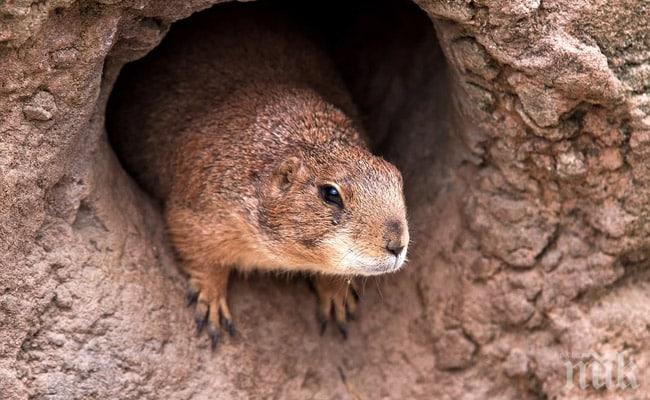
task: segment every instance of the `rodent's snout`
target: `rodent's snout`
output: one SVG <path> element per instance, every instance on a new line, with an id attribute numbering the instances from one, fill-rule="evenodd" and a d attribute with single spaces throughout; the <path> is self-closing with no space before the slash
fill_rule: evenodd
<path id="1" fill-rule="evenodd" d="M 352 236 L 349 232 L 342 231 L 325 240 L 323 244 L 332 256 L 330 259 L 333 269 L 341 273 L 368 276 L 383 274 L 397 271 L 405 264 L 409 241 L 409 233 L 406 218 L 390 218 L 387 222 L 378 225 L 376 232 L 381 236 L 368 235 L 368 230 L 359 235 Z M 364 233 L 370 241 L 360 241 L 358 237 L 364 237 Z"/>
<path id="2" fill-rule="evenodd" d="M 385 242 L 385 248 L 388 253 L 395 257 L 395 269 L 399 269 L 402 265 L 405 259 L 409 238 L 408 228 L 405 222 L 398 219 L 391 219 L 386 223 L 384 236 Z"/>

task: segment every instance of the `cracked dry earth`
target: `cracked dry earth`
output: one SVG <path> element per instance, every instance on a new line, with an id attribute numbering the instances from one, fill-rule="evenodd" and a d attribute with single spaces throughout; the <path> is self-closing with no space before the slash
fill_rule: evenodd
<path id="1" fill-rule="evenodd" d="M 121 167 L 105 136 L 105 106 L 121 68 L 155 48 L 173 23 L 214 5 L 218 1 L 50 0 L 38 2 L 9 1 L 0 4 L 0 399 L 171 399 L 244 398 L 310 399 L 650 399 L 650 162 L 650 4 L 642 0 L 450 0 L 317 2 L 298 14 L 327 37 L 378 150 L 403 170 L 413 238 L 407 269 L 365 284 L 362 314 L 345 342 L 332 329 L 320 338 L 314 318 L 315 302 L 302 278 L 254 276 L 233 281 L 231 299 L 240 333 L 212 354 L 206 337 L 195 337 L 191 313 L 184 305 L 185 284 L 166 240 L 159 209 Z M 598 376 L 588 375 L 585 389 L 566 381 L 566 362 L 614 361 L 622 354 L 626 361 L 627 385 L 596 390 Z"/>

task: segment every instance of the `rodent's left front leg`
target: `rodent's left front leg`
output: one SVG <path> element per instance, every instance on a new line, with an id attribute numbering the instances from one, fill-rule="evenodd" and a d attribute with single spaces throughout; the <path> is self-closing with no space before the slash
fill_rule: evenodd
<path id="1" fill-rule="evenodd" d="M 192 263 L 186 263 L 185 268 L 190 276 L 189 282 L 190 286 L 188 297 L 188 305 L 195 304 L 195 318 L 198 334 L 207 326 L 207 330 L 211 341 L 212 348 L 215 349 L 220 339 L 220 330 L 224 330 L 233 336 L 235 331 L 231 316 L 227 302 L 227 287 L 231 268 L 220 265 L 200 268 L 195 265 L 186 265 Z"/>
<path id="2" fill-rule="evenodd" d="M 319 274 L 312 277 L 313 287 L 318 297 L 319 307 L 318 305 L 317 317 L 320 324 L 321 335 L 323 334 L 327 326 L 328 321 L 333 318 L 338 328 L 344 339 L 347 339 L 347 325 L 348 321 L 355 319 L 359 301 L 359 297 L 356 283 L 354 278 Z"/>

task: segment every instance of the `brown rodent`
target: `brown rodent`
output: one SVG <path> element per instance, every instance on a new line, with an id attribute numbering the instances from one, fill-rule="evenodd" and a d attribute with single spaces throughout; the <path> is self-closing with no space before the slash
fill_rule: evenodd
<path id="1" fill-rule="evenodd" d="M 331 313 L 345 335 L 346 314 L 354 313 L 356 304 L 349 278 L 397 271 L 404 264 L 409 238 L 401 175 L 393 165 L 371 154 L 363 140 L 353 104 L 330 59 L 283 15 L 258 7 L 240 6 L 213 9 L 173 28 L 162 44 L 142 61 L 127 68 L 126 76 L 117 85 L 109 107 L 111 112 L 108 126 L 113 144 L 125 166 L 147 191 L 162 201 L 170 237 L 186 271 L 197 301 L 196 318 L 200 329 L 206 323 L 214 346 L 219 340 L 220 327 L 232 332 L 232 318 L 226 300 L 227 279 L 232 268 L 312 272 L 320 301 L 319 313 L 323 326 Z"/>

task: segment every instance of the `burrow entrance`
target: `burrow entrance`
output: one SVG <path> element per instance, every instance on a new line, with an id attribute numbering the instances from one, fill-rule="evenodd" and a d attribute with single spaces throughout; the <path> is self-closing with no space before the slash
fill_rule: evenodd
<path id="1" fill-rule="evenodd" d="M 441 210 L 438 199 L 445 197 L 449 186 L 448 171 L 454 167 L 450 161 L 462 146 L 455 139 L 452 100 L 452 81 L 431 20 L 418 6 L 407 0 L 361 0 L 351 2 L 345 1 L 288 2 L 284 1 L 220 4 L 172 25 L 169 35 L 181 30 L 193 34 L 188 40 L 200 40 L 202 34 L 193 22 L 207 14 L 257 7 L 284 9 L 330 54 L 360 111 L 362 122 L 370 138 L 372 149 L 398 166 L 404 177 L 411 232 L 411 264 L 400 274 L 380 278 L 380 283 L 369 282 L 362 313 L 375 316 L 370 321 L 366 318 L 364 331 L 372 330 L 374 326 L 392 326 L 382 336 L 405 336 L 404 326 L 395 320 L 397 311 L 404 322 L 421 317 L 414 314 L 419 307 L 415 287 L 422 278 L 445 285 L 445 271 L 429 267 L 432 254 L 427 248 L 432 239 L 426 236 Z M 137 95 L 130 91 L 130 82 L 150 79 L 152 68 L 166 69 L 165 57 L 155 55 L 165 42 L 164 38 L 162 44 L 142 59 L 126 65 L 118 77 L 107 108 L 106 122 L 109 141 L 113 132 L 113 118 L 122 98 Z M 259 323 L 251 318 L 260 315 L 261 303 L 277 312 L 281 302 L 267 285 L 233 280 L 237 293 L 230 296 L 233 312 L 246 316 L 240 309 L 252 308 L 257 310 L 250 313 L 248 335 L 260 341 L 260 346 L 270 339 L 257 336 L 251 329 Z M 290 321 L 294 330 L 311 332 L 314 322 L 310 301 L 306 301 L 310 308 L 302 328 L 287 315 L 273 315 L 279 321 Z M 140 110 L 135 110 L 133 124 L 140 124 L 146 119 Z M 311 296 L 291 286 L 289 297 Z M 243 300 L 242 291 L 255 292 Z M 429 269 L 425 276 L 418 272 L 418 268 Z M 132 176 L 138 173 L 123 165 Z M 279 279 L 277 286 L 287 288 Z M 385 308 L 390 302 L 393 312 Z M 246 321 L 239 327 L 246 329 Z M 155 57 L 156 63 L 148 62 Z"/>
<path id="2" fill-rule="evenodd" d="M 359 0 L 355 1 L 317 1 L 308 3 L 296 1 L 269 1 L 220 4 L 173 24 L 168 35 L 181 31 L 189 33 L 187 40 L 200 40 L 202 33 L 193 22 L 205 16 L 257 7 L 270 10 L 281 10 L 290 14 L 316 42 L 331 55 L 361 114 L 362 122 L 370 139 L 372 149 L 399 167 L 403 175 L 411 230 L 411 265 L 416 266 L 430 262 L 431 253 L 427 250 L 429 237 L 421 237 L 422 232 L 427 235 L 441 208 L 439 199 L 444 198 L 451 185 L 448 178 L 461 147 L 452 131 L 456 129 L 452 104 L 452 80 L 432 22 L 428 15 L 412 2 L 405 0 Z M 165 39 L 144 58 L 125 65 L 116 82 L 107 107 L 106 122 L 109 141 L 113 132 L 112 121 L 122 99 L 137 95 L 130 91 L 130 82 L 149 79 L 152 68 L 167 69 L 166 58 L 156 55 L 165 44 Z M 417 270 L 411 267 L 397 275 L 383 278 L 379 286 L 402 285 L 409 286 L 419 279 Z M 147 116 L 136 110 L 132 124 L 142 124 Z M 409 288 L 394 288 L 395 293 L 414 290 Z M 133 176 L 138 174 L 123 164 L 127 172 Z M 383 300 L 379 300 L 373 307 L 381 307 Z M 408 303 L 404 308 L 413 309 Z M 410 275 L 406 280 L 402 274 Z"/>

